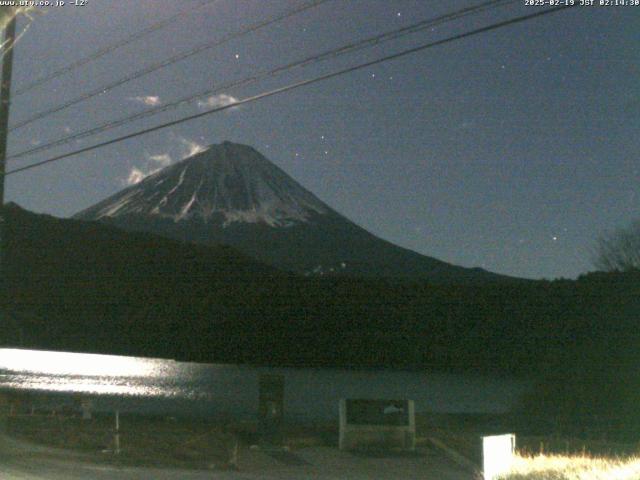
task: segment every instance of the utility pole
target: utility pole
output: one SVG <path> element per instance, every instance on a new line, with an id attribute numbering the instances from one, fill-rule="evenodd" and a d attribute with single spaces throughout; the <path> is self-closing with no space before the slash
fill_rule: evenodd
<path id="1" fill-rule="evenodd" d="M 0 206 L 4 206 L 4 180 L 8 138 L 8 131 L 12 74 L 13 55 L 16 32 L 16 15 L 7 24 L 4 34 L 3 46 L 7 49 L 2 58 L 2 70 L 0 88 Z M 3 244 L 0 241 L 0 249 Z M 3 234 L 0 239 L 3 239 Z"/>
<path id="2" fill-rule="evenodd" d="M 3 44 L 6 49 L 2 58 L 2 69 L 0 82 L 0 322 L 6 326 L 8 321 L 7 303 L 5 249 L 6 240 L 5 235 L 4 191 L 5 187 L 6 158 L 7 154 L 9 116 L 13 55 L 13 48 L 15 43 L 16 27 L 16 19 L 17 15 L 14 15 L 5 28 Z"/>
<path id="3" fill-rule="evenodd" d="M 2 60 L 2 68 L 0 90 L 0 322 L 6 327 L 7 322 L 6 305 L 6 290 L 4 254 L 5 229 L 4 206 L 4 190 L 5 172 L 8 132 L 8 119 L 9 115 L 13 52 L 13 45 L 15 41 L 16 21 L 15 15 L 6 26 L 3 45 L 7 46 L 7 51 Z M 6 430 L 6 422 L 9 409 L 9 400 L 6 395 L 0 394 L 0 434 Z"/>

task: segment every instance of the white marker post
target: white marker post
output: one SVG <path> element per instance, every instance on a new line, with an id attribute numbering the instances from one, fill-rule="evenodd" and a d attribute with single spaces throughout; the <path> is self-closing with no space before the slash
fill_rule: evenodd
<path id="1" fill-rule="evenodd" d="M 509 471 L 514 461 L 516 438 L 514 434 L 505 434 L 503 435 L 484 436 L 482 439 L 483 453 L 483 468 L 484 480 L 494 480 Z"/>

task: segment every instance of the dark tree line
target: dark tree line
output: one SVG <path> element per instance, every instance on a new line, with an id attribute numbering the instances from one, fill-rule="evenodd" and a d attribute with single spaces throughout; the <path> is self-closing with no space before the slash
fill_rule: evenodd
<path id="1" fill-rule="evenodd" d="M 597 244 L 594 264 L 599 270 L 606 271 L 619 271 L 623 272 L 640 269 L 640 219 L 626 228 L 622 228 L 606 234 L 600 237 Z"/>

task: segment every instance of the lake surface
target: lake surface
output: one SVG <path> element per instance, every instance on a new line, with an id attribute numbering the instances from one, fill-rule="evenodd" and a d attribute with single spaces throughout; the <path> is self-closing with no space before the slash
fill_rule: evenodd
<path id="1" fill-rule="evenodd" d="M 45 393 L 92 395 L 97 410 L 139 411 L 148 413 L 230 415 L 237 419 L 254 419 L 257 408 L 260 373 L 282 374 L 285 379 L 285 410 L 287 418 L 303 421 L 336 419 L 339 398 L 413 399 L 417 412 L 460 413 L 503 413 L 509 410 L 528 388 L 528 382 L 516 379 L 460 374 L 447 374 L 378 370 L 363 370 L 271 368 L 220 364 L 200 364 L 160 359 L 9 349 L 0 349 L 0 388 Z"/>

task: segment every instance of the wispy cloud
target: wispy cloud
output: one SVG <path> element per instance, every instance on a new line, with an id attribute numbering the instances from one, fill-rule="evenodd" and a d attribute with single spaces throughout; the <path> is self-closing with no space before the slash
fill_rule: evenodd
<path id="1" fill-rule="evenodd" d="M 204 151 L 207 149 L 205 145 L 200 144 L 193 140 L 188 139 L 183 137 L 178 137 L 183 146 L 183 153 L 182 158 L 186 158 L 195 155 Z"/>
<path id="2" fill-rule="evenodd" d="M 128 177 L 124 182 L 127 185 L 134 185 L 140 182 L 150 174 L 146 173 L 136 167 L 132 167 Z"/>
<path id="3" fill-rule="evenodd" d="M 139 168 L 134 166 L 132 167 L 128 176 L 123 182 L 127 186 L 134 185 L 139 183 L 147 177 L 156 173 L 163 169 L 162 167 L 158 168 Z"/>
<path id="4" fill-rule="evenodd" d="M 145 151 L 145 165 L 141 167 L 136 166 L 132 167 L 127 178 L 122 182 L 126 185 L 134 185 L 139 183 L 147 177 L 159 171 L 168 166 L 172 163 L 172 158 L 170 154 L 166 153 L 153 155 Z"/>
<path id="5" fill-rule="evenodd" d="M 181 160 L 204 151 L 208 148 L 194 140 L 178 135 L 172 134 L 175 146 L 171 149 L 171 153 L 167 152 L 163 153 L 154 154 L 144 151 L 144 164 L 131 167 L 130 171 L 127 178 L 122 180 L 123 184 L 128 186 L 138 184 L 147 177 L 156 173 L 172 164 L 174 159 Z"/>
<path id="6" fill-rule="evenodd" d="M 209 97 L 205 100 L 198 101 L 198 107 L 202 109 L 213 108 L 225 106 L 237 103 L 239 100 L 232 96 L 225 94 L 217 94 Z"/>
<path id="7" fill-rule="evenodd" d="M 148 106 L 158 106 L 162 103 L 159 96 L 154 96 L 148 95 L 150 96 L 142 96 L 130 97 L 129 99 L 137 102 L 142 103 Z"/>
<path id="8" fill-rule="evenodd" d="M 166 153 L 162 154 L 154 155 L 147 155 L 147 160 L 156 164 L 163 168 L 171 164 L 172 162 L 172 158 L 170 154 Z"/>

